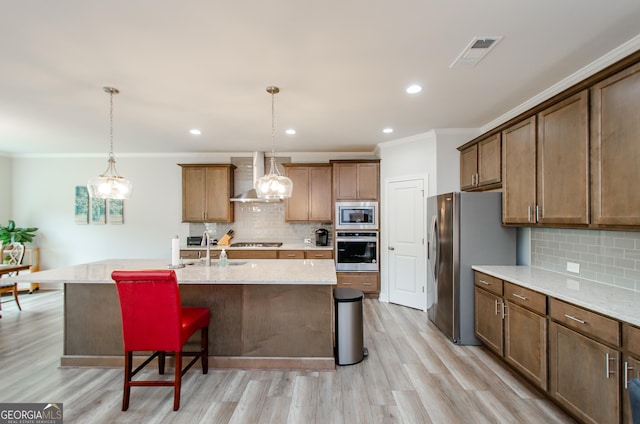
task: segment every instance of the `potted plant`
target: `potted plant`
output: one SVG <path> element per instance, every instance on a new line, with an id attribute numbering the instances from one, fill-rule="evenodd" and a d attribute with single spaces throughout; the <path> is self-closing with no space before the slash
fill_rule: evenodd
<path id="1" fill-rule="evenodd" d="M 34 236 L 37 236 L 33 233 L 39 229 L 34 227 L 30 228 L 26 228 L 16 227 L 13 220 L 8 220 L 8 226 L 0 226 L 0 241 L 2 246 L 7 245 L 11 243 L 18 243 L 23 244 L 27 242 L 31 242 Z"/>

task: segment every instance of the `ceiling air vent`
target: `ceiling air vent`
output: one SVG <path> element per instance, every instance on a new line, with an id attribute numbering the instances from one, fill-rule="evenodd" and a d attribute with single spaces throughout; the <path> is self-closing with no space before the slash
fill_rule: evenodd
<path id="1" fill-rule="evenodd" d="M 490 50 L 494 48 L 503 37 L 501 36 L 494 36 L 490 37 L 474 37 L 470 43 L 467 46 L 459 55 L 450 66 L 450 68 L 459 67 L 472 67 L 476 65 Z"/>

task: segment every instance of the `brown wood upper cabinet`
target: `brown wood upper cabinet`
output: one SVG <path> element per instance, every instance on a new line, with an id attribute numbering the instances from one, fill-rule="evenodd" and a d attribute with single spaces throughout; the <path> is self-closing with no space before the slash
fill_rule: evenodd
<path id="1" fill-rule="evenodd" d="M 532 218 L 535 219 L 536 191 L 536 117 L 533 116 L 503 131 L 502 136 L 503 141 L 502 152 L 503 158 L 502 162 L 503 170 L 503 206 L 502 211 L 504 224 L 518 223 L 533 223 Z"/>
<path id="2" fill-rule="evenodd" d="M 297 222 L 332 222 L 332 167 L 330 163 L 325 164 L 307 164 L 303 165 L 285 164 L 285 174 L 293 181 L 293 190 L 292 197 L 285 201 L 285 220 Z"/>
<path id="3" fill-rule="evenodd" d="M 537 222 L 544 224 L 581 224 L 585 225 L 589 223 L 589 145 L 588 92 L 585 90 L 540 112 L 538 118 L 537 144 L 538 148 L 537 179 Z"/>
<path id="4" fill-rule="evenodd" d="M 482 188 L 496 188 L 500 186 L 501 178 L 501 134 L 497 133 L 461 151 L 461 162 L 460 166 L 461 174 L 461 189 L 465 191 Z"/>
<path id="5" fill-rule="evenodd" d="M 230 199 L 233 195 L 234 179 L 234 172 L 235 166 L 230 164 L 179 164 L 182 168 L 182 222 L 234 222 L 234 207 Z"/>
<path id="6" fill-rule="evenodd" d="M 377 201 L 379 197 L 379 160 L 371 161 L 330 161 L 333 165 L 333 185 L 334 199 L 337 201 L 350 200 L 373 200 Z"/>
<path id="7" fill-rule="evenodd" d="M 640 226 L 640 197 L 637 192 L 636 184 L 640 179 L 640 121 L 637 114 L 640 109 L 640 64 L 636 64 L 594 85 L 591 90 L 591 126 L 592 211 L 592 224 L 599 227 L 614 226 Z"/>
<path id="8" fill-rule="evenodd" d="M 503 223 L 508 224 L 552 224 L 589 225 L 589 150 L 588 91 L 582 91 L 503 131 Z"/>

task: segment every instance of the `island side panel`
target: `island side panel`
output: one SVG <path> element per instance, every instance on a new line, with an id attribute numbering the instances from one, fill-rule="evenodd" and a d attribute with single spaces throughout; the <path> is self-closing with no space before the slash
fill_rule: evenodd
<path id="1" fill-rule="evenodd" d="M 242 333 L 244 334 L 242 356 L 273 357 L 333 357 L 332 326 L 333 315 L 332 304 L 332 286 L 326 285 L 245 285 L 244 290 L 243 318 Z"/>
<path id="2" fill-rule="evenodd" d="M 209 356 L 242 356 L 242 343 L 243 285 L 234 285 L 180 284 L 181 301 L 184 306 L 207 307 L 210 311 L 211 317 L 209 327 Z M 199 337 L 193 336 L 188 343 L 195 345 L 199 345 Z"/>
<path id="3" fill-rule="evenodd" d="M 119 302 L 115 284 L 77 283 L 66 283 L 64 289 L 64 355 L 95 355 L 106 356 L 123 355 L 122 330 L 122 323 Z"/>

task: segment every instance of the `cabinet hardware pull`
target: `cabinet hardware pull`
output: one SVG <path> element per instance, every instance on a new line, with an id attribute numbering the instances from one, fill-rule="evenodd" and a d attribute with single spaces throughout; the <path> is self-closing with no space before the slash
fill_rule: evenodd
<path id="1" fill-rule="evenodd" d="M 479 175 L 480 174 L 476 173 L 476 186 L 479 186 Z"/>
<path id="2" fill-rule="evenodd" d="M 504 320 L 507 315 L 508 315 L 507 312 L 508 307 L 507 307 L 506 303 L 502 302 L 502 319 Z"/>
<path id="3" fill-rule="evenodd" d="M 610 361 L 613 360 L 615 360 L 615 356 L 613 357 L 607 352 L 605 356 L 606 358 L 606 378 L 609 379 L 610 375 L 615 375 L 615 369 L 611 369 L 610 365 Z"/>
<path id="4" fill-rule="evenodd" d="M 527 208 L 528 222 L 531 222 L 531 207 L 530 204 Z"/>
<path id="5" fill-rule="evenodd" d="M 528 299 L 527 297 L 514 293 L 512 295 L 517 298 L 522 300 L 527 301 Z"/>
<path id="6" fill-rule="evenodd" d="M 322 257 L 325 255 L 321 254 L 315 254 L 314 257 Z"/>
<path id="7" fill-rule="evenodd" d="M 624 363 L 624 389 L 628 389 L 628 378 L 629 370 L 634 370 L 634 368 L 628 365 L 630 364 L 626 361 Z"/>
<path id="8" fill-rule="evenodd" d="M 292 253 L 286 255 L 289 257 L 294 257 L 297 255 L 295 254 L 290 254 Z"/>
<path id="9" fill-rule="evenodd" d="M 497 299 L 494 300 L 495 304 L 495 311 L 494 315 L 498 315 L 500 313 L 498 308 L 499 302 Z"/>
<path id="10" fill-rule="evenodd" d="M 564 314 L 565 317 L 572 320 L 581 323 L 579 324 L 584 324 L 587 322 L 580 319 L 570 315 L 566 314 Z"/>
<path id="11" fill-rule="evenodd" d="M 536 218 L 535 221 L 538 222 L 539 222 L 539 207 L 537 204 L 535 207 Z"/>
<path id="12" fill-rule="evenodd" d="M 481 279 L 479 279 L 479 282 L 486 285 L 491 285 L 491 283 Z"/>

